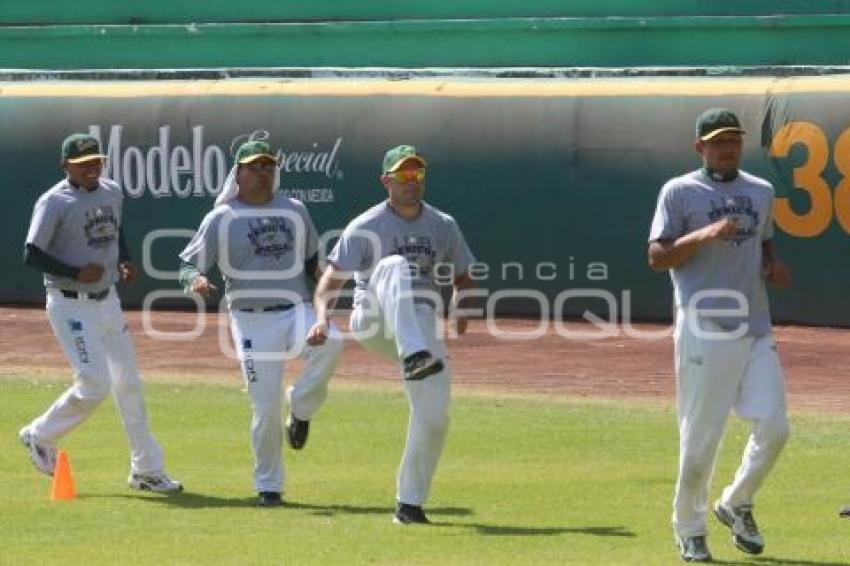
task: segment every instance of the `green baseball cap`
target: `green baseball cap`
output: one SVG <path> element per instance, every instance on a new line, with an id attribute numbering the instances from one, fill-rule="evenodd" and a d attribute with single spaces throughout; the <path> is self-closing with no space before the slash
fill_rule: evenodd
<path id="1" fill-rule="evenodd" d="M 427 162 L 417 152 L 415 147 L 410 145 L 400 145 L 387 151 L 383 160 L 383 174 L 395 172 L 406 160 L 417 160 L 423 167 L 427 166 Z"/>
<path id="2" fill-rule="evenodd" d="M 61 153 L 61 161 L 75 164 L 95 160 L 102 160 L 108 157 L 100 152 L 100 145 L 97 139 L 90 135 L 85 133 L 75 133 L 65 138 L 62 144 Z"/>
<path id="3" fill-rule="evenodd" d="M 720 108 L 713 108 L 705 111 L 698 117 L 696 124 L 696 135 L 702 141 L 707 141 L 724 132 L 735 132 L 741 134 L 745 133 L 736 115 L 731 110 Z"/>
<path id="4" fill-rule="evenodd" d="M 272 151 L 270 146 L 266 141 L 254 141 L 244 142 L 238 149 L 236 153 L 235 159 L 238 164 L 246 164 L 261 159 L 267 159 L 276 162 L 278 161 L 277 157 Z"/>

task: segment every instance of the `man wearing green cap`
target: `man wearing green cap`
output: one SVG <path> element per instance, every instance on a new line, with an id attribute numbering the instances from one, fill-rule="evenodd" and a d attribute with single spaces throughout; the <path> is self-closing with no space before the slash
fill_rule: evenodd
<path id="1" fill-rule="evenodd" d="M 389 198 L 360 215 L 347 226 L 328 258 L 328 265 L 316 289 L 315 299 L 317 323 L 309 332 L 308 344 L 324 344 L 329 332 L 327 305 L 353 273 L 355 280 L 354 306 L 349 325 L 362 346 L 400 362 L 411 411 L 406 445 L 397 478 L 397 505 L 393 520 L 399 524 L 429 523 L 422 507 L 429 494 L 432 478 L 442 450 L 447 430 L 451 380 L 446 347 L 437 330 L 437 315 L 442 315 L 441 298 L 434 278 L 445 267 L 453 276 L 455 307 L 460 291 L 472 285 L 467 272 L 474 259 L 455 219 L 423 202 L 426 162 L 412 145 L 402 145 L 389 150 L 384 156 L 381 179 Z M 459 334 L 465 333 L 466 319 L 456 316 L 454 320 Z"/>
<path id="2" fill-rule="evenodd" d="M 772 332 L 765 282 L 782 288 L 790 284 L 790 269 L 776 257 L 773 241 L 773 188 L 769 182 L 740 170 L 744 132 L 736 115 L 727 109 L 716 108 L 705 111 L 697 120 L 695 148 L 701 155 L 704 167 L 668 181 L 661 189 L 649 237 L 649 266 L 658 271 L 669 270 L 674 287 L 676 311 L 675 347 L 680 448 L 680 458 L 672 521 L 683 560 L 701 562 L 712 560 L 706 541 L 709 484 L 718 447 L 729 413 L 733 410 L 753 425 L 738 473 L 712 507 L 720 522 L 731 529 L 733 543 L 743 552 L 759 555 L 765 545 L 753 516 L 753 499 L 778 457 L 788 437 L 784 379 Z"/>
<path id="3" fill-rule="evenodd" d="M 149 431 L 140 378 L 131 339 L 115 287 L 116 282 L 131 283 L 136 277 L 136 269 L 129 260 L 122 230 L 122 191 L 116 183 L 101 177 L 104 158 L 98 140 L 83 132 L 64 139 L 60 160 L 67 177 L 42 194 L 35 205 L 24 253 L 25 263 L 42 271 L 47 292 L 47 314 L 56 337 L 75 371 L 75 382 L 48 410 L 19 431 L 20 441 L 29 449 L 32 462 L 43 473 L 53 475 L 56 462 L 56 441 L 86 420 L 111 391 L 113 395 L 129 441 L 131 453 L 129 484 L 131 488 L 166 493 L 180 492 L 183 486 L 164 472 L 162 450 Z"/>
<path id="4" fill-rule="evenodd" d="M 225 280 L 225 295 L 236 352 L 253 406 L 252 443 L 255 458 L 254 481 L 259 507 L 281 506 L 284 481 L 282 458 L 282 377 L 285 359 L 300 355 L 305 361 L 300 379 L 286 391 L 290 414 L 286 424 L 286 438 L 291 448 L 300 450 L 306 443 L 311 419 L 326 398 L 328 383 L 342 349 L 342 342 L 335 329 L 330 331 L 330 339 L 319 347 L 306 346 L 305 339 L 308 330 L 316 321 L 311 305 L 306 276 L 317 279 L 317 233 L 306 207 L 299 201 L 278 194 L 279 161 L 277 155 L 265 141 L 249 141 L 238 147 L 234 165 L 213 210 L 207 214 L 195 236 L 181 254 L 181 282 L 187 291 L 209 298 L 217 288 L 204 273 L 217 264 Z"/>

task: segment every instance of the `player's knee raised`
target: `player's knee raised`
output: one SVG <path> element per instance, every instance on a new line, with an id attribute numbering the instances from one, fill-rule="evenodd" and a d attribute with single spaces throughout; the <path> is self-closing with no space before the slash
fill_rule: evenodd
<path id="1" fill-rule="evenodd" d="M 402 268 L 409 269 L 409 261 L 404 257 L 400 255 L 391 255 L 384 258 L 379 261 L 379 265 L 388 268 Z"/>

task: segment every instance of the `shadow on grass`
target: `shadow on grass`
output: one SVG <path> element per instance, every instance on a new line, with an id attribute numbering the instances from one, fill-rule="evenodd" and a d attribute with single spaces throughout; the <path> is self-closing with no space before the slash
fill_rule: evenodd
<path id="1" fill-rule="evenodd" d="M 257 497 L 224 498 L 193 493 L 183 493 L 170 495 L 150 494 L 118 494 L 78 495 L 78 499 L 99 498 L 121 498 L 185 508 L 241 508 L 257 506 Z"/>
<path id="2" fill-rule="evenodd" d="M 89 497 L 115 497 L 131 499 L 189 509 L 212 508 L 252 508 L 257 506 L 257 496 L 229 498 L 197 493 L 185 492 L 179 494 L 169 495 L 139 494 L 78 496 L 82 498 Z M 284 504 L 279 510 L 293 509 L 304 510 L 314 515 L 325 516 L 331 516 L 339 514 L 362 515 L 378 514 L 389 515 L 395 511 L 395 506 L 364 506 L 341 504 L 316 504 L 285 500 Z M 429 513 L 440 515 L 459 516 L 471 515 L 472 511 L 466 508 L 452 507 L 435 507 L 429 509 Z"/>
<path id="3" fill-rule="evenodd" d="M 506 525 L 493 525 L 477 523 L 453 523 L 436 521 L 433 525 L 473 529 L 479 534 L 491 536 L 548 536 L 564 534 L 577 534 L 610 537 L 635 537 L 636 535 L 625 527 L 522 527 Z"/>
<path id="4" fill-rule="evenodd" d="M 761 557 L 757 558 L 753 558 L 751 563 L 756 564 L 782 564 L 804 566 L 848 566 L 850 563 L 846 562 L 833 562 L 811 561 L 796 559 L 788 559 L 765 557 Z"/>
<path id="5" fill-rule="evenodd" d="M 578 534 L 611 537 L 632 537 L 636 535 L 624 527 L 527 527 L 473 523 L 458 523 L 435 520 L 432 526 L 472 529 L 483 535 L 494 536 L 550 536 L 564 534 Z M 188 509 L 223 508 L 255 508 L 257 500 L 255 496 L 230 498 L 198 493 L 185 492 L 174 495 L 136 494 L 110 495 L 80 495 L 79 498 L 117 497 Z M 265 509 L 261 512 L 270 512 L 290 510 L 302 510 L 317 516 L 355 515 L 390 515 L 395 511 L 395 506 L 367 506 L 344 504 L 317 504 L 292 501 L 286 501 L 283 506 L 277 509 Z M 427 512 L 433 518 L 444 516 L 455 517 L 472 516 L 473 510 L 462 507 L 428 507 Z"/>
<path id="6" fill-rule="evenodd" d="M 395 512 L 395 506 L 390 507 L 386 506 L 365 506 L 343 505 L 326 505 L 295 502 L 287 502 L 284 507 L 296 509 L 303 509 L 309 511 L 312 515 L 327 516 L 332 516 L 340 513 L 357 515 L 360 514 L 374 514 L 389 515 Z M 435 507 L 427 509 L 429 514 L 434 514 L 456 516 L 464 516 L 471 515 L 472 511 L 468 508 L 454 507 Z"/>

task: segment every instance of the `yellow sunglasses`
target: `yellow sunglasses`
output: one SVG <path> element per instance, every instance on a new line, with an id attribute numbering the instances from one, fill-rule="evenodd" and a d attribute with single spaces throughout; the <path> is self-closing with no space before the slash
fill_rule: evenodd
<path id="1" fill-rule="evenodd" d="M 403 183 L 421 183 L 425 178 L 426 174 L 424 169 L 413 169 L 411 170 L 403 170 L 388 174 L 389 177 L 393 178 L 396 182 Z"/>

